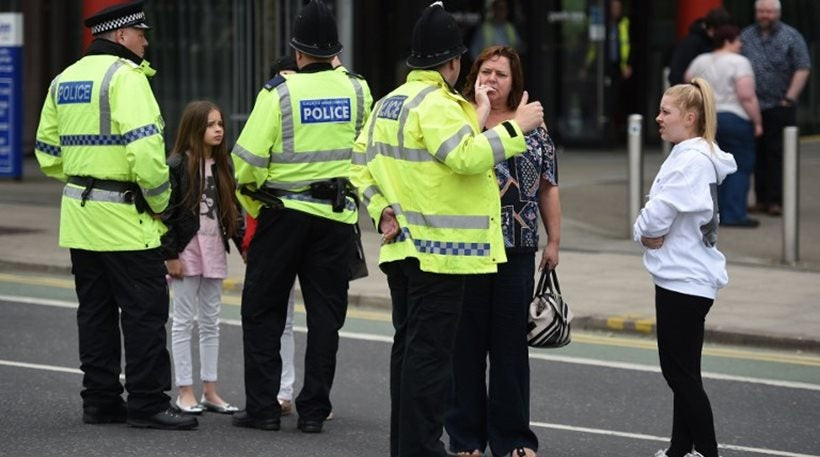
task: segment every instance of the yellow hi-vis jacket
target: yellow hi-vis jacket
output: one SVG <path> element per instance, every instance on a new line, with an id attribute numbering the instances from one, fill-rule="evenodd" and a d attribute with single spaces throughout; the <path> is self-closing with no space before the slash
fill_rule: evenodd
<path id="1" fill-rule="evenodd" d="M 252 111 L 232 152 L 238 188 L 246 186 L 252 190 L 264 188 L 279 195 L 285 207 L 344 223 L 353 224 L 359 219 L 354 199 L 346 198 L 347 205 L 342 212 L 333 212 L 330 200 L 315 199 L 307 191 L 311 183 L 337 178 L 349 178 L 352 144 L 370 112 L 372 97 L 366 81 L 358 75 L 342 70 L 334 71 L 330 65 L 318 63 L 309 65 L 297 73 L 276 77 L 269 81 L 259 93 Z M 263 204 L 237 190 L 237 196 L 247 212 L 256 218 Z"/>
<path id="2" fill-rule="evenodd" d="M 170 196 L 169 172 L 166 162 L 162 130 L 164 126 L 158 106 L 147 79 L 156 72 L 145 61 L 139 66 L 130 60 L 110 55 L 88 55 L 68 67 L 53 80 L 43 106 L 35 144 L 35 155 L 45 175 L 64 181 L 73 176 L 136 183 L 149 206 L 157 214 L 166 208 Z M 160 246 L 160 236 L 168 229 L 149 213 L 137 213 L 132 194 L 95 188 L 86 194 L 86 201 L 82 204 L 83 186 L 67 183 L 62 195 L 59 243 L 61 247 L 100 251 L 124 251 L 143 250 Z"/>
<path id="3" fill-rule="evenodd" d="M 500 196 L 493 168 L 495 164 L 526 150 L 524 135 L 515 122 L 509 120 L 481 134 L 474 107 L 448 85 L 438 71 L 414 70 L 407 76 L 407 82 L 379 101 L 354 146 L 351 180 L 358 190 L 375 225 L 379 222 L 383 209 L 390 205 L 396 215 L 402 231 L 396 241 L 381 247 L 379 262 L 383 263 L 412 257 L 419 259 L 421 271 L 437 273 L 468 274 L 496 272 L 498 263 L 506 262 L 500 219 Z"/>

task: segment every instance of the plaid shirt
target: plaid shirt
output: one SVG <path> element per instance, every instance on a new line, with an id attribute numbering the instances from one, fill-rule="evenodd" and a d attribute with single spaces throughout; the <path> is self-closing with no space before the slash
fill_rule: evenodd
<path id="1" fill-rule="evenodd" d="M 742 54 L 750 60 L 755 74 L 756 82 L 756 92 L 762 111 L 778 106 L 785 96 L 795 71 L 802 69 L 810 69 L 811 64 L 806 43 L 801 34 L 794 28 L 779 21 L 774 25 L 770 35 L 764 38 L 759 27 L 755 24 L 749 26 L 744 29 L 740 36 L 742 43 Z"/>

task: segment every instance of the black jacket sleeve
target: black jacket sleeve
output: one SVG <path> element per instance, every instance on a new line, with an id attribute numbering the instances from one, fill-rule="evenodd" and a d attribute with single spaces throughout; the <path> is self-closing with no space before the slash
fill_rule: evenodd
<path id="1" fill-rule="evenodd" d="M 181 203 L 184 193 L 181 184 L 182 162 L 181 158 L 178 154 L 173 154 L 168 158 L 169 172 L 169 178 L 171 185 L 171 194 L 169 203 L 167 208 L 162 214 L 162 221 L 169 230 L 161 237 L 162 246 L 166 259 L 177 259 L 182 250 L 179 246 L 179 228 L 182 215 L 181 207 Z"/>

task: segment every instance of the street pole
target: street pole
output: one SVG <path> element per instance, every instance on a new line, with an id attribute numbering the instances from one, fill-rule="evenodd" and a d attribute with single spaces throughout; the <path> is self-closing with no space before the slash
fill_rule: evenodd
<path id="1" fill-rule="evenodd" d="M 783 263 L 794 265 L 798 260 L 799 242 L 799 173 L 798 169 L 799 155 L 798 126 L 786 126 L 783 132 Z"/>
<path id="2" fill-rule="evenodd" d="M 628 119 L 627 135 L 628 153 L 628 203 L 627 226 L 627 237 L 632 238 L 632 227 L 641 209 L 642 201 L 643 167 L 642 144 L 642 122 L 643 116 L 639 114 L 631 114 Z"/>

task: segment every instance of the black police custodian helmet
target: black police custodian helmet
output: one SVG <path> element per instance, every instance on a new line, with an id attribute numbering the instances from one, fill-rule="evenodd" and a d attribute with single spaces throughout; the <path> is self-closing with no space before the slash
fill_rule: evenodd
<path id="1" fill-rule="evenodd" d="M 407 60 L 407 65 L 412 68 L 421 69 L 433 68 L 467 51 L 464 45 L 458 25 L 452 15 L 445 10 L 441 1 L 437 1 L 426 8 L 414 26 L 411 53 Z"/>
<path id="2" fill-rule="evenodd" d="M 84 25 L 90 28 L 93 35 L 94 35 L 122 28 L 131 27 L 145 29 L 151 29 L 145 22 L 145 15 L 143 11 L 143 0 L 138 1 L 112 6 L 104 9 L 85 19 Z"/>
<path id="3" fill-rule="evenodd" d="M 295 20 L 293 27 L 293 35 L 290 42 L 292 47 L 306 54 L 317 57 L 331 57 L 341 52 L 342 46 L 338 39 L 337 27 L 335 19 L 326 5 L 320 0 L 313 0 L 300 11 Z"/>

